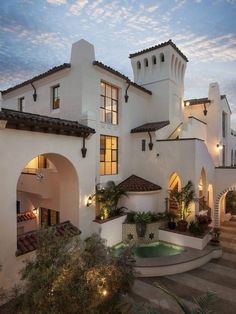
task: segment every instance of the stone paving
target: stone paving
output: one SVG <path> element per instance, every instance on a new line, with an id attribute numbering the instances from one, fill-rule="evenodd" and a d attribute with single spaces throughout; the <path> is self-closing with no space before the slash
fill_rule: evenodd
<path id="1" fill-rule="evenodd" d="M 236 221 L 224 222 L 221 228 L 221 245 L 223 250 L 223 254 L 222 258 L 213 260 L 205 265 L 197 269 L 180 274 L 161 277 L 140 278 L 136 280 L 133 290 L 133 298 L 138 302 L 146 302 L 151 304 L 158 309 L 157 313 L 167 314 L 178 313 L 183 313 L 173 300 L 159 290 L 156 286 L 158 284 L 166 288 L 177 295 L 184 300 L 190 303 L 192 298 L 200 295 L 209 290 L 217 293 L 217 313 L 222 314 L 236 314 Z"/>

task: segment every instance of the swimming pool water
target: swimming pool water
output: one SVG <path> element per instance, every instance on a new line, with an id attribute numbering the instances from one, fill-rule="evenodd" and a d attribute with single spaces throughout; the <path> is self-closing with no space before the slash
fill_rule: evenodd
<path id="1" fill-rule="evenodd" d="M 144 258 L 148 258 L 166 256 L 171 256 L 179 254 L 185 250 L 181 247 L 163 242 L 160 241 L 152 243 L 148 244 L 142 244 L 135 246 L 132 248 L 133 252 L 136 257 Z M 114 247 L 115 253 L 115 255 L 119 255 L 121 252 L 126 246 L 124 243 L 120 243 Z"/>

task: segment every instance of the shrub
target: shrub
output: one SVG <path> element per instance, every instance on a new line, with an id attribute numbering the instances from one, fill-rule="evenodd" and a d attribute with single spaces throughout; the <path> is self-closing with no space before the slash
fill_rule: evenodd
<path id="1" fill-rule="evenodd" d="M 204 234 L 204 229 L 198 222 L 192 221 L 189 224 L 189 232 L 196 236 L 202 236 L 200 235 Z"/>
<path id="2" fill-rule="evenodd" d="M 45 230 L 40 233 L 38 241 L 39 247 L 37 251 L 35 260 L 27 261 L 25 267 L 22 271 L 22 279 L 26 279 L 26 284 L 24 288 L 24 293 L 20 299 L 21 301 L 15 312 L 26 313 L 33 313 L 37 314 L 42 313 L 53 314 L 79 313 L 83 314 L 88 313 L 94 314 L 107 313 L 114 313 L 115 305 L 119 302 L 121 294 L 129 292 L 133 283 L 134 277 L 133 268 L 129 261 L 129 257 L 126 251 L 118 258 L 113 256 L 111 252 L 105 245 L 103 241 L 98 236 L 94 235 L 84 241 L 80 241 L 76 239 L 56 237 L 52 231 Z"/>

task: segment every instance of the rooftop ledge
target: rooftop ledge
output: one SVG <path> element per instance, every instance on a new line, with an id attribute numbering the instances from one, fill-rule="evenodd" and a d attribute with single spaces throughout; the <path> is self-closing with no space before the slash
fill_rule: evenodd
<path id="1" fill-rule="evenodd" d="M 178 139 L 164 139 L 156 140 L 156 142 L 163 142 L 178 141 L 191 141 L 196 140 L 204 142 L 204 140 L 197 138 L 180 138 Z"/>

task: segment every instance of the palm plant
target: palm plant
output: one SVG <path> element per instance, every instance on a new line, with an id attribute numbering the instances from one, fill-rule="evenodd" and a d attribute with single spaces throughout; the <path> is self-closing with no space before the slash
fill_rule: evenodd
<path id="1" fill-rule="evenodd" d="M 170 197 L 176 200 L 176 201 L 180 215 L 181 220 L 187 221 L 186 220 L 191 213 L 190 204 L 193 202 L 195 193 L 194 191 L 193 184 L 191 181 L 187 181 L 189 182 L 179 191 L 174 190 L 170 192 Z"/>
<path id="2" fill-rule="evenodd" d="M 102 215 L 106 216 L 103 218 L 107 218 L 111 216 L 118 215 L 120 212 L 124 207 L 119 207 L 118 209 L 118 203 L 122 196 L 128 196 L 126 191 L 118 185 L 117 185 L 112 181 L 108 181 L 104 187 L 101 187 L 99 183 L 96 187 L 96 190 L 94 194 L 90 196 L 90 200 L 91 202 L 94 198 L 96 202 L 96 203 L 100 205 L 101 216 Z M 89 203 L 88 206 L 90 205 Z"/>

